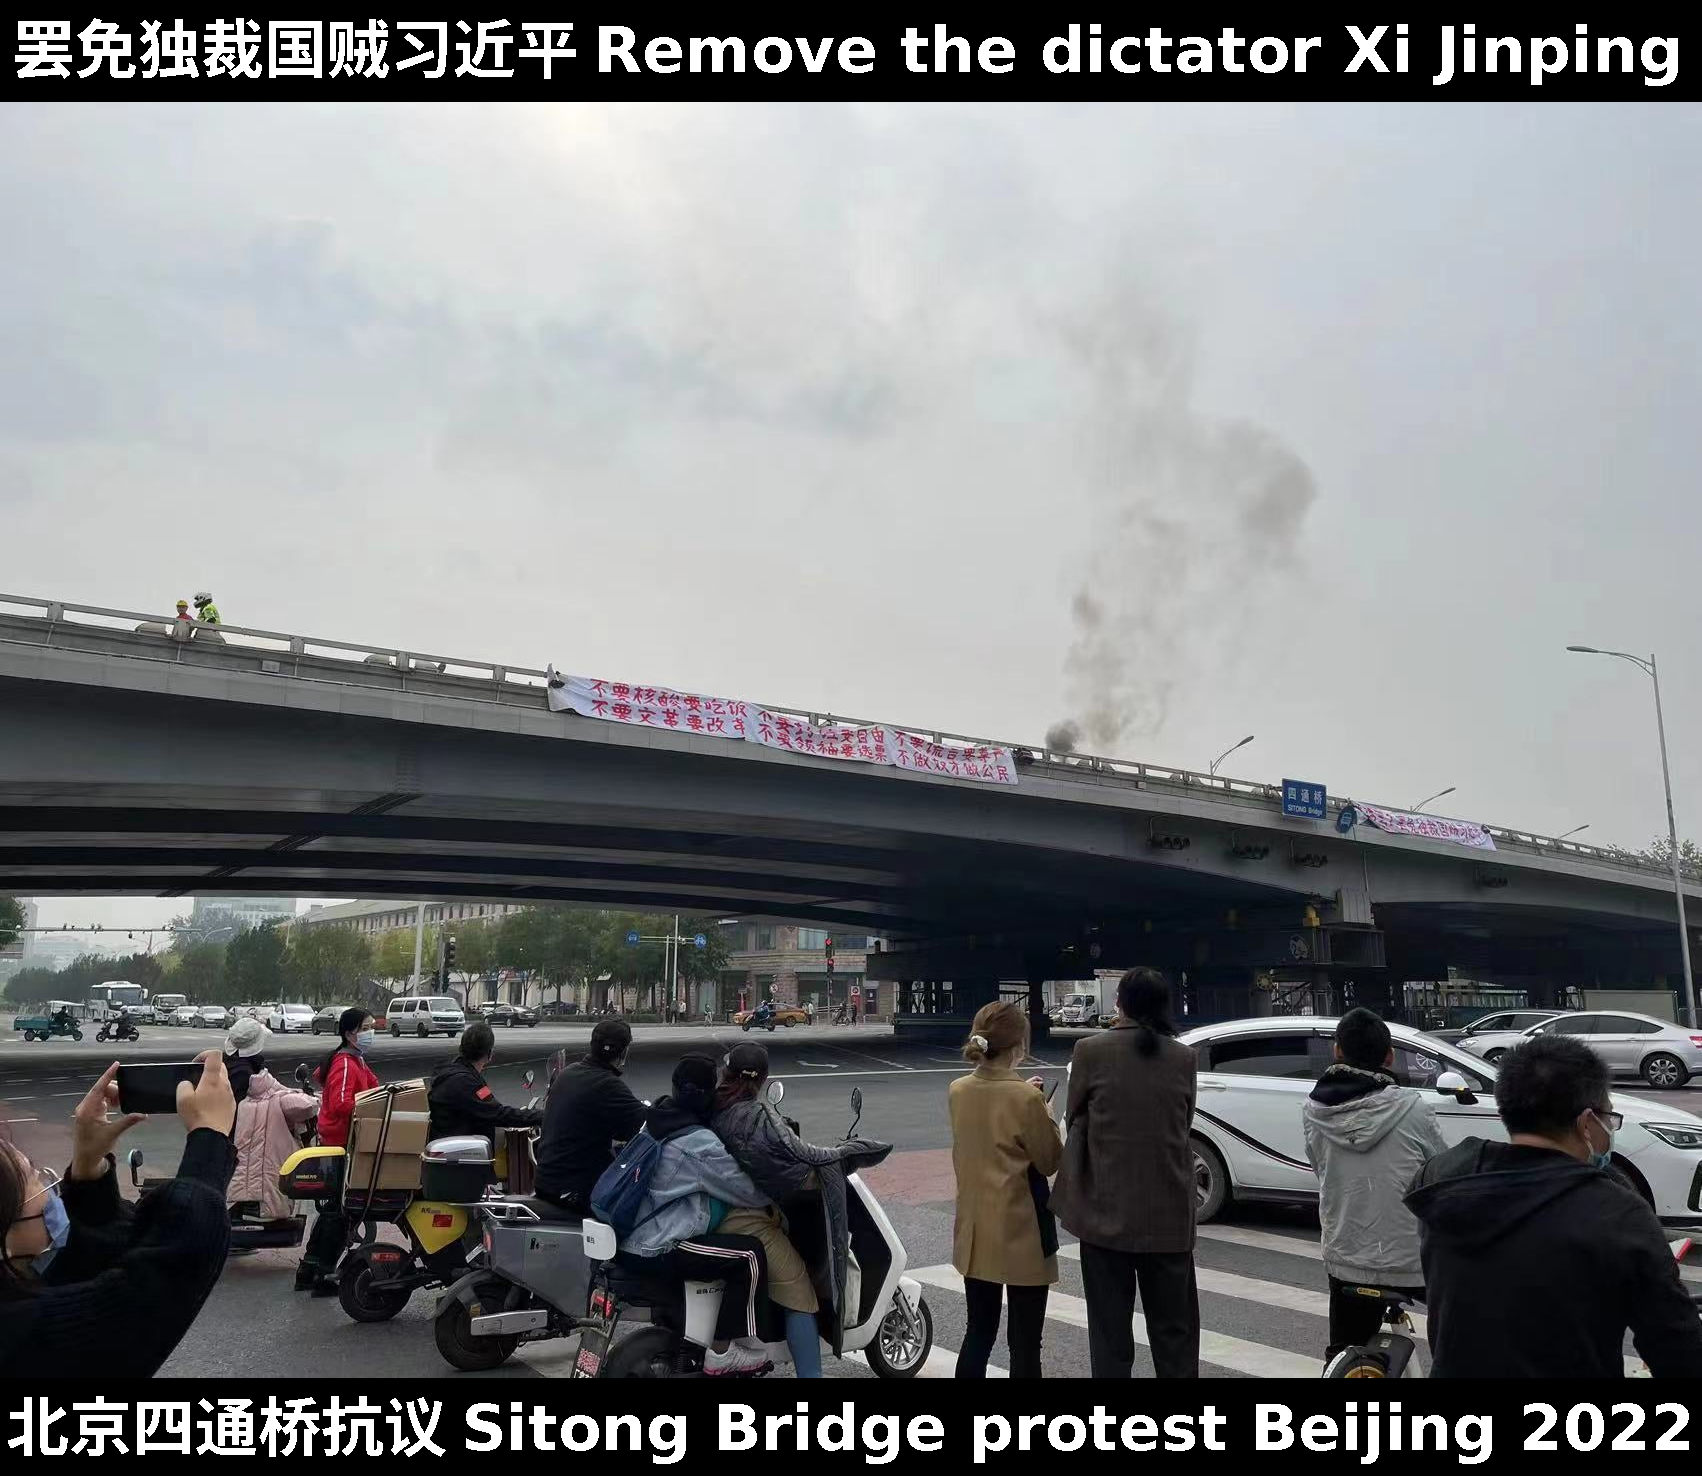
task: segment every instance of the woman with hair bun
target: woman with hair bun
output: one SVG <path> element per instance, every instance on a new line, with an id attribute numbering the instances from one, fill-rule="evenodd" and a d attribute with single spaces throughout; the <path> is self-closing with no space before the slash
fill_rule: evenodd
<path id="1" fill-rule="evenodd" d="M 1043 1237 L 1042 1224 L 1051 1230 L 1051 1217 L 1043 1202 L 1044 1181 L 1057 1171 L 1062 1145 L 1037 1076 L 1024 1081 L 1015 1070 L 1028 1053 L 1030 1038 L 1026 1010 L 1015 1002 L 997 1002 L 984 1006 L 975 1016 L 963 1055 L 976 1069 L 952 1082 L 948 1095 L 957 1191 L 952 1263 L 964 1278 L 969 1321 L 956 1366 L 957 1378 L 985 1378 L 988 1360 L 997 1337 L 1003 1301 L 1009 1304 L 1006 1337 L 1012 1378 L 1041 1378 L 1041 1343 L 1049 1286 L 1058 1280 L 1055 1232 Z"/>

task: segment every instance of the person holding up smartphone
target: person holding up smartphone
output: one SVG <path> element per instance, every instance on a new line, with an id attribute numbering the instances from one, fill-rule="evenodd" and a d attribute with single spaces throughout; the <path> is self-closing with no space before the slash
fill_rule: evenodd
<path id="1" fill-rule="evenodd" d="M 223 1268 L 230 1234 L 224 1193 L 236 1160 L 231 1138 L 236 1108 L 219 1051 L 205 1052 L 199 1082 L 177 1084 L 177 1112 L 188 1134 L 177 1176 L 136 1206 L 121 1199 L 113 1153 L 118 1138 L 145 1118 L 135 1113 L 115 1117 L 117 1062 L 107 1069 L 74 1110 L 71 1160 L 63 1174 L 32 1162 L 10 1142 L 0 1142 L 0 1379 L 69 1377 L 146 1378 L 158 1371 L 197 1316 Z"/>

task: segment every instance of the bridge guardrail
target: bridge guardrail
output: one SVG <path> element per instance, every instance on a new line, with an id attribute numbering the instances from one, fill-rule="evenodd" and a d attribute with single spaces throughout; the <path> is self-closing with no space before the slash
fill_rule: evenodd
<path id="1" fill-rule="evenodd" d="M 772 712 L 820 724 L 885 726 L 947 744 L 1005 747 L 1026 758 L 1025 769 L 1051 777 L 1186 792 L 1199 791 L 1264 807 L 1281 801 L 1280 786 L 1162 765 L 1077 753 L 1062 754 L 1037 745 L 764 702 L 757 704 Z M 351 666 L 382 667 L 398 674 L 400 690 L 408 690 L 408 676 L 457 678 L 483 684 L 502 694 L 532 688 L 542 697 L 548 682 L 547 670 L 226 624 L 211 626 L 192 620 L 185 622 L 199 640 L 203 631 L 216 632 L 223 642 L 283 660 L 345 662 Z M 0 593 L 0 613 L 12 606 L 45 624 L 43 645 L 53 647 L 60 628 L 172 641 L 175 661 L 182 662 L 191 643 L 171 636 L 177 617 Z M 1670 877 L 1670 867 L 1621 850 L 1543 836 L 1520 829 L 1485 825 L 1498 847 L 1531 854 L 1557 855 L 1644 874 Z M 1334 816 L 1353 800 L 1330 799 L 1327 810 Z M 1702 872 L 1686 867 L 1686 875 L 1702 881 Z M 479 701 L 477 691 L 456 694 Z M 313 680 L 328 680 L 322 672 L 314 672 Z M 167 627 L 166 632 L 143 630 L 148 627 Z"/>

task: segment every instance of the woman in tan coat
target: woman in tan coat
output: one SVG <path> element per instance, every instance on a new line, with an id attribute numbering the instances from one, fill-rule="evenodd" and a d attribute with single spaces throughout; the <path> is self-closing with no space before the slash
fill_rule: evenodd
<path id="1" fill-rule="evenodd" d="M 1025 1011 L 1017 1003 L 993 1003 L 979 1010 L 963 1054 L 977 1069 L 952 1083 L 948 1095 L 957 1191 L 953 1265 L 964 1278 L 969 1321 L 956 1366 L 957 1378 L 983 1378 L 998 1331 L 1002 1300 L 1008 1300 L 1007 1344 L 1012 1378 L 1040 1378 L 1040 1353 L 1048 1287 L 1058 1279 L 1055 1254 L 1048 1254 L 1042 1240 L 1034 1177 L 1049 1178 L 1057 1169 L 1061 1151 L 1060 1135 L 1050 1116 L 1039 1078 L 1021 1079 L 1015 1069 L 1029 1050 L 1029 1029 Z"/>

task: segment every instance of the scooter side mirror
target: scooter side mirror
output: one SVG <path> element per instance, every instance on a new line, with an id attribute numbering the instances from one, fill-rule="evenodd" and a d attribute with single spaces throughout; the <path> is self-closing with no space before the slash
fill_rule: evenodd
<path id="1" fill-rule="evenodd" d="M 300 1084 L 305 1086 L 310 1082 L 311 1078 L 308 1068 L 305 1063 L 298 1063 L 295 1068 L 294 1079 Z"/>
<path id="2" fill-rule="evenodd" d="M 133 1186 L 140 1189 L 140 1171 L 144 1161 L 143 1151 L 138 1148 L 132 1148 L 127 1155 L 127 1162 Z"/>
<path id="3" fill-rule="evenodd" d="M 781 1104 L 785 1096 L 785 1087 L 782 1081 L 772 1078 L 768 1083 L 766 1090 L 766 1097 L 769 1103 L 777 1107 Z"/>
<path id="4" fill-rule="evenodd" d="M 851 1094 L 851 1104 L 855 1114 L 860 1116 L 863 1109 L 863 1095 L 860 1087 L 853 1087 Z"/>
<path id="5" fill-rule="evenodd" d="M 530 1090 L 535 1083 L 535 1075 L 531 1070 L 527 1070 L 522 1077 L 522 1084 L 524 1089 Z"/>

